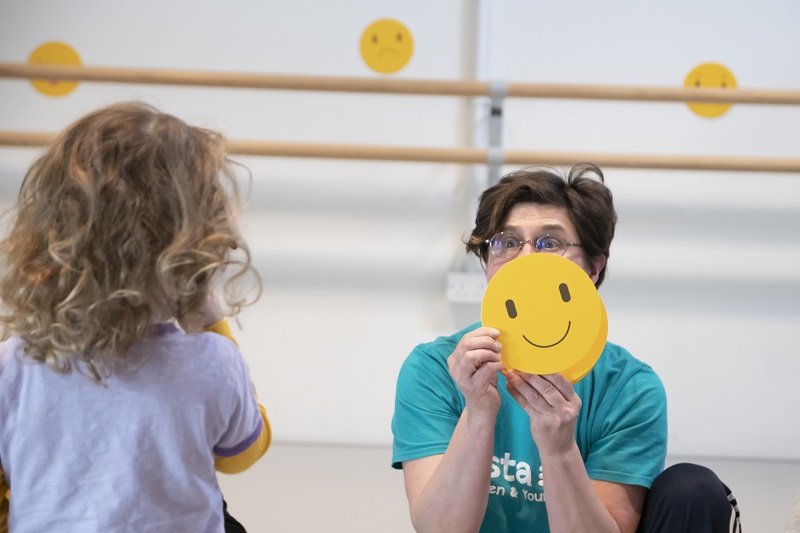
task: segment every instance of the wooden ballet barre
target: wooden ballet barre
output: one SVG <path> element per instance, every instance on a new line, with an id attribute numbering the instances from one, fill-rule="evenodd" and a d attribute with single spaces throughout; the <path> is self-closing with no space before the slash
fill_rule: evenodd
<path id="1" fill-rule="evenodd" d="M 502 164 L 519 166 L 530 165 L 573 165 L 579 162 L 592 162 L 601 167 L 686 170 L 714 170 L 727 171 L 800 173 L 800 158 L 748 157 L 688 155 L 628 154 L 613 154 L 593 152 L 530 151 L 522 150 L 503 150 Z M 343 159 L 474 164 L 486 164 L 488 155 L 488 150 L 476 148 L 444 148 L 302 143 L 229 140 L 227 146 L 231 153 L 242 155 Z"/>
<path id="2" fill-rule="evenodd" d="M 0 63 L 0 77 L 23 79 L 43 79 L 142 84 L 156 84 L 190 86 L 288 90 L 476 97 L 491 95 L 493 84 L 488 81 L 411 79 L 380 77 L 371 78 L 361 77 L 293 75 L 179 70 Z M 677 102 L 698 102 L 791 105 L 800 105 L 800 91 L 767 89 L 688 89 L 681 87 L 661 87 L 508 82 L 501 84 L 506 97 Z"/>
<path id="3" fill-rule="evenodd" d="M 800 173 L 800 158 L 792 158 L 686 155 L 626 154 L 610 154 L 606 153 L 508 150 L 502 152 L 502 163 L 509 165 L 572 165 L 579 162 L 589 161 L 601 167 L 682 170 L 762 172 Z M 312 143 L 236 140 L 228 140 L 228 149 L 231 154 L 253 156 L 336 159 L 450 163 L 463 164 L 483 164 L 487 162 L 488 150 L 476 148 L 444 148 Z M 0 131 L 0 146 L 44 146 L 54 137 L 53 133 Z"/>

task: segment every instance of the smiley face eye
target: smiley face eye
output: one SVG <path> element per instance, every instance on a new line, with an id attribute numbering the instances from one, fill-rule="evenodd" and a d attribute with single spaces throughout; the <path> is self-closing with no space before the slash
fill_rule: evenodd
<path id="1" fill-rule="evenodd" d="M 509 299 L 510 300 L 506 300 L 505 304 L 507 312 L 509 317 L 513 319 L 517 317 L 517 311 L 514 304 L 513 300 Z"/>
<path id="2" fill-rule="evenodd" d="M 566 283 L 561 283 L 559 286 L 559 290 L 561 295 L 562 301 L 566 303 L 570 301 L 571 297 L 569 290 L 569 289 Z"/>

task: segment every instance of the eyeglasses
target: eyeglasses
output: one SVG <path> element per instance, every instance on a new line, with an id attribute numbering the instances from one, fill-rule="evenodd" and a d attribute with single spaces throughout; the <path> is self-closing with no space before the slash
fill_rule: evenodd
<path id="1" fill-rule="evenodd" d="M 508 232 L 500 232 L 484 242 L 488 244 L 489 254 L 494 257 L 504 259 L 512 258 L 518 255 L 526 243 L 531 245 L 534 251 L 538 253 L 549 253 L 553 254 L 564 255 L 568 247 L 580 247 L 581 243 L 566 242 L 566 238 L 550 234 L 545 234 L 531 240 L 525 240 L 514 233 Z"/>

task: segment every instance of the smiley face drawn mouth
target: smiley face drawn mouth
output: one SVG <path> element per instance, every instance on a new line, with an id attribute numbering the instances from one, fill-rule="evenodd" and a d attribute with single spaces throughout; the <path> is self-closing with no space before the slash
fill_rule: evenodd
<path id="1" fill-rule="evenodd" d="M 400 51 L 394 48 L 390 47 L 384 47 L 379 50 L 378 55 L 379 58 L 384 56 L 386 54 L 396 57 L 400 55 Z"/>
<path id="2" fill-rule="evenodd" d="M 566 330 L 562 337 L 554 343 L 547 345 L 542 345 L 534 343 L 523 334 L 522 336 L 524 340 L 530 344 L 535 347 L 542 348 L 549 348 L 557 345 L 563 341 L 567 336 L 570 330 L 571 324 L 571 319 L 568 323 Z"/>

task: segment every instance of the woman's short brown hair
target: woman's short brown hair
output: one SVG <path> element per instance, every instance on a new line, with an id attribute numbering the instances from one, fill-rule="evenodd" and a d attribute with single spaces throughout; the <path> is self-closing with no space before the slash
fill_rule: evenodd
<path id="1" fill-rule="evenodd" d="M 589 260 L 602 256 L 608 257 L 617 218 L 610 190 L 605 186 L 602 171 L 595 165 L 588 162 L 573 166 L 566 177 L 556 169 L 547 167 L 526 168 L 504 175 L 497 184 L 486 189 L 481 195 L 475 219 L 475 226 L 466 245 L 467 251 L 476 254 L 485 265 L 488 259 L 488 246 L 486 241 L 501 230 L 509 212 L 516 204 L 529 202 L 566 208 L 569 218 L 576 230 L 584 252 Z M 600 285 L 605 276 L 605 266 L 600 272 L 596 285 Z"/>

